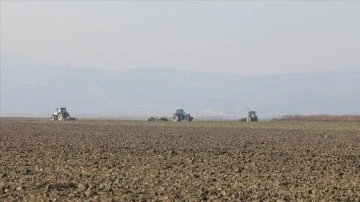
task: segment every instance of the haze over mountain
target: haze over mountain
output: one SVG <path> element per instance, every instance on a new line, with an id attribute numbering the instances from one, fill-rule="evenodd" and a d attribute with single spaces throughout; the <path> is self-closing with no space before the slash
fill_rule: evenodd
<path id="1" fill-rule="evenodd" d="M 269 118 L 282 115 L 295 114 L 360 114 L 360 95 L 359 91 L 360 81 L 360 66 L 346 69 L 304 74 L 294 74 L 247 76 L 196 72 L 157 68 L 117 70 L 81 68 L 66 66 L 53 66 L 31 58 L 27 58 L 19 53 L 5 56 L 2 52 L 1 69 L 1 116 L 48 116 L 57 107 L 62 106 L 67 107 L 71 115 L 81 117 L 111 117 L 134 116 L 139 117 L 171 115 L 178 108 L 183 108 L 189 113 L 196 117 L 211 117 L 236 118 L 245 117 L 248 110 L 256 110 L 260 118 Z"/>

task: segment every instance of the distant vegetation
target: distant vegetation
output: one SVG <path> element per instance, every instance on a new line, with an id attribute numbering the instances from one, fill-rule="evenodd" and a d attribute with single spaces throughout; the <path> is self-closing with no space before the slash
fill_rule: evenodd
<path id="1" fill-rule="evenodd" d="M 290 115 L 282 116 L 278 118 L 275 118 L 272 120 L 277 121 L 334 121 L 353 122 L 360 122 L 360 115 L 334 115 L 321 114 L 317 115 Z"/>

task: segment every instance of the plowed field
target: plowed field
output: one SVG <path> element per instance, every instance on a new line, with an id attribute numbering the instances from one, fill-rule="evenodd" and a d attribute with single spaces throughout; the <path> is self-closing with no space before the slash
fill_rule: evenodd
<path id="1" fill-rule="evenodd" d="M 53 122 L 42 120 L 2 120 L 0 135 L 0 201 L 226 201 L 360 201 L 360 123 L 324 122 L 266 122 L 252 123 L 230 122 L 159 122 L 95 121 Z"/>

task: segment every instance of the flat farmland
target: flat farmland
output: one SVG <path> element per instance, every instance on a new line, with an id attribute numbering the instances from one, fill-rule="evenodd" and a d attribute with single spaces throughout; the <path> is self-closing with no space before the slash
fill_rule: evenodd
<path id="1" fill-rule="evenodd" d="M 1 119 L 0 144 L 0 201 L 227 201 L 360 201 L 360 124 L 346 122 L 262 122 L 254 123 L 232 122 L 176 122 L 114 121 L 93 121 L 51 122 L 44 120 Z"/>

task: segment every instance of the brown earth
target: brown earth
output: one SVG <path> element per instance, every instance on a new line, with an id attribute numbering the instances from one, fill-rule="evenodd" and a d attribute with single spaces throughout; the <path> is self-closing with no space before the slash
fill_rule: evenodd
<path id="1" fill-rule="evenodd" d="M 251 123 L 229 122 L 146 122 L 100 121 L 54 122 L 36 120 L 1 120 L 0 147 L 0 201 L 226 201 L 360 201 L 360 123 L 290 122 L 267 122 Z"/>
<path id="2" fill-rule="evenodd" d="M 288 115 L 277 118 L 274 118 L 273 121 L 321 121 L 323 122 L 328 121 L 335 122 L 333 121 L 350 122 L 360 122 L 360 115 L 329 115 L 323 114 L 325 115 L 318 114 L 320 115 Z"/>

